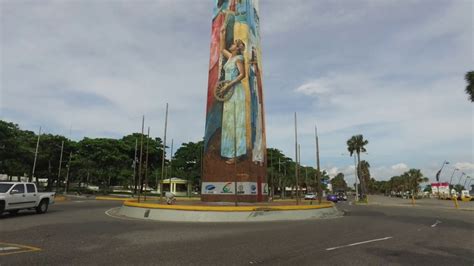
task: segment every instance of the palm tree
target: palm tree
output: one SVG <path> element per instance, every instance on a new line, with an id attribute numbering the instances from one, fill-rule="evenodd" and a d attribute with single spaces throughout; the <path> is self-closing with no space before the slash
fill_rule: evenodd
<path id="1" fill-rule="evenodd" d="M 362 177 L 361 179 L 360 168 L 360 153 L 362 152 L 366 152 L 366 150 L 364 146 L 368 144 L 368 140 L 364 140 L 363 135 L 354 135 L 348 140 L 347 141 L 347 148 L 351 156 L 355 153 L 357 156 L 358 163 L 357 166 L 357 174 L 360 181 L 361 187 L 361 194 L 362 198 L 365 198 L 366 194 L 366 188 L 365 181 Z"/>
<path id="2" fill-rule="evenodd" d="M 360 173 L 361 177 L 364 181 L 367 189 L 370 181 L 370 179 L 371 177 L 369 167 L 370 169 L 370 165 L 367 161 L 363 160 L 360 163 Z"/>
<path id="3" fill-rule="evenodd" d="M 420 183 L 427 182 L 430 180 L 428 178 L 423 176 L 423 175 L 419 169 L 410 169 L 409 171 L 405 173 L 407 177 L 408 181 L 408 187 L 413 193 L 414 194 L 418 192 Z"/>
<path id="4" fill-rule="evenodd" d="M 465 89 L 465 90 L 468 95 L 471 102 L 474 102 L 474 71 L 469 71 L 471 72 L 467 72 L 465 76 L 465 79 L 468 84 Z"/>

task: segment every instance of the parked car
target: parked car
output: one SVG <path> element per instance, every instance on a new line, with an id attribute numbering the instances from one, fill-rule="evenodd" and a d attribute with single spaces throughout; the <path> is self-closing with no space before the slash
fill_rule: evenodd
<path id="1" fill-rule="evenodd" d="M 336 203 L 338 202 L 338 198 L 337 195 L 332 194 L 328 194 L 326 199 L 329 201 Z"/>
<path id="2" fill-rule="evenodd" d="M 341 201 L 347 201 L 347 195 L 343 192 L 338 192 L 337 195 L 338 200 Z"/>
<path id="3" fill-rule="evenodd" d="M 314 193 L 306 193 L 304 199 L 307 200 L 316 200 L 316 194 Z"/>
<path id="4" fill-rule="evenodd" d="M 38 191 L 35 183 L 13 182 L 0 182 L 0 215 L 6 211 L 12 214 L 16 214 L 19 210 L 26 209 L 35 209 L 37 213 L 43 213 L 47 212 L 49 205 L 54 203 L 54 199 L 55 193 L 50 192 L 40 193 Z"/>

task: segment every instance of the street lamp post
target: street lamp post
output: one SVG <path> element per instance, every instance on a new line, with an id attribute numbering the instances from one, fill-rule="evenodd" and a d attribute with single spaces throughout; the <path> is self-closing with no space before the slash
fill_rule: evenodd
<path id="1" fill-rule="evenodd" d="M 465 174 L 463 171 L 462 174 L 460 176 L 457 184 L 460 185 L 461 180 L 462 178 Z"/>
<path id="2" fill-rule="evenodd" d="M 441 181 L 440 180 L 440 176 L 441 172 L 443 169 L 445 165 L 449 164 L 449 162 L 445 160 L 443 163 L 443 164 L 439 171 L 437 172 L 436 177 L 437 182 Z"/>
<path id="3" fill-rule="evenodd" d="M 436 177 L 436 181 L 439 182 L 440 182 L 440 175 L 443 169 L 446 164 L 449 164 L 449 162 L 445 160 L 442 165 L 442 166 L 438 172 L 437 171 Z M 440 198 L 441 197 L 439 187 L 439 185 L 437 189 L 438 198 Z"/>
<path id="4" fill-rule="evenodd" d="M 452 181 L 453 177 L 455 172 L 459 170 L 458 168 L 454 168 L 453 172 L 450 178 L 449 185 L 449 194 L 451 198 L 452 195 L 451 189 Z"/>
<path id="5" fill-rule="evenodd" d="M 467 176 L 463 186 L 465 189 L 466 187 L 467 180 L 471 178 L 470 176 Z"/>
<path id="6" fill-rule="evenodd" d="M 466 189 L 470 190 L 469 187 L 471 183 L 472 179 L 470 179 L 467 185 Z"/>

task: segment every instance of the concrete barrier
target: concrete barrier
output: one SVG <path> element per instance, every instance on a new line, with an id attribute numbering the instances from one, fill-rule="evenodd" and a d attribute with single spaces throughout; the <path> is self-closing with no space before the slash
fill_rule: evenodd
<path id="1" fill-rule="evenodd" d="M 329 218 L 342 216 L 342 213 L 337 210 L 334 204 L 330 203 L 319 205 L 301 205 L 297 206 L 293 205 L 265 206 L 204 206 L 182 205 L 165 205 L 159 204 L 139 203 L 131 201 L 126 201 L 117 214 L 127 217 L 163 221 L 186 222 L 248 222 L 271 221 L 299 220 Z"/>

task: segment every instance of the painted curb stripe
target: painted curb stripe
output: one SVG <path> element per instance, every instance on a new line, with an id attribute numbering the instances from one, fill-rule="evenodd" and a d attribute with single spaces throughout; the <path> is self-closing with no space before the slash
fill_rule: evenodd
<path id="1" fill-rule="evenodd" d="M 2 250 L 9 249 L 12 251 L 10 252 L 0 253 L 0 256 L 2 256 L 20 253 L 31 252 L 41 251 L 41 249 L 40 248 L 24 245 L 15 244 L 11 243 L 0 242 L 0 245 L 5 245 L 7 246 L 2 248 L 4 249 Z M 16 250 L 19 249 L 21 250 Z"/>

